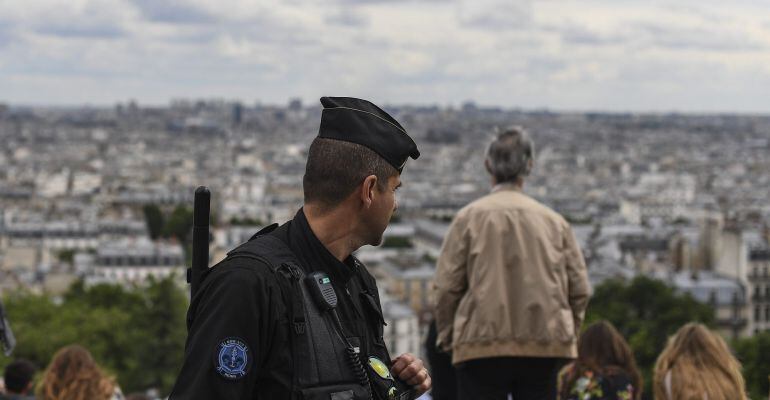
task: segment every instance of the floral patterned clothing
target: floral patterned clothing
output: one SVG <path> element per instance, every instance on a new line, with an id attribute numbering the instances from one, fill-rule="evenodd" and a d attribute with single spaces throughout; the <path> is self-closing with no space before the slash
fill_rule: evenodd
<path id="1" fill-rule="evenodd" d="M 558 383 L 560 396 L 560 400 L 634 400 L 635 389 L 629 376 L 622 372 L 617 374 L 607 375 L 596 374 L 592 371 L 587 371 L 575 380 L 566 397 L 561 396 L 563 386 L 574 372 L 573 366 L 568 366 L 560 373 Z"/>

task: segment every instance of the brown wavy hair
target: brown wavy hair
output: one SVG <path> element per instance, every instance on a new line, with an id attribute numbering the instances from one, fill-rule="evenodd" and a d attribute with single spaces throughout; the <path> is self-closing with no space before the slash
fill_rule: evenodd
<path id="1" fill-rule="evenodd" d="M 637 367 L 634 355 L 629 345 L 623 337 L 610 322 L 602 320 L 592 324 L 581 334 L 578 343 L 578 355 L 569 372 L 564 375 L 564 380 L 560 382 L 559 399 L 565 399 L 569 397 L 569 393 L 576 380 L 589 371 L 604 376 L 612 376 L 624 374 L 630 379 L 634 389 L 634 400 L 641 399 L 642 387 L 642 377 Z"/>
<path id="2" fill-rule="evenodd" d="M 746 400 L 745 383 L 741 373 L 741 365 L 730 351 L 724 339 L 701 324 L 695 323 L 688 323 L 678 330 L 668 343 L 656 362 L 654 373 L 654 393 L 657 400 L 702 400 L 707 393 L 709 400 Z M 666 375 L 671 372 L 671 398 L 669 398 L 665 385 Z"/>
<path id="3" fill-rule="evenodd" d="M 78 345 L 70 345 L 59 350 L 54 357 L 46 370 L 37 390 L 37 398 L 41 400 L 107 400 L 111 398 L 116 388 L 114 380 L 105 374 L 97 364 L 88 350 Z"/>

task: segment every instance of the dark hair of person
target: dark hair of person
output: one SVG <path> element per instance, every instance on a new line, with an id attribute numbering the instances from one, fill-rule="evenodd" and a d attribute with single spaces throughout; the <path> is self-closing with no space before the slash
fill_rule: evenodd
<path id="1" fill-rule="evenodd" d="M 354 191 L 368 175 L 375 175 L 378 180 L 378 189 L 383 192 L 386 188 L 388 179 L 398 174 L 398 170 L 375 152 L 365 146 L 350 142 L 324 138 L 315 138 L 309 149 L 305 173 L 303 178 L 304 200 L 306 204 L 311 203 L 315 204 L 326 210 L 331 209 L 338 205 Z"/>
<path id="2" fill-rule="evenodd" d="M 588 371 L 605 376 L 624 374 L 629 377 L 634 388 L 634 399 L 640 399 L 642 390 L 642 377 L 637 367 L 634 355 L 628 343 L 609 321 L 599 321 L 589 326 L 581 335 L 578 342 L 578 356 L 573 365 L 572 372 L 567 375 L 560 394 L 560 398 L 567 398 L 569 393 L 575 382 Z"/>
<path id="3" fill-rule="evenodd" d="M 28 387 L 33 378 L 36 371 L 36 368 L 30 361 L 22 359 L 18 359 L 7 365 L 4 371 L 4 379 L 6 390 L 14 394 L 22 394 Z"/>

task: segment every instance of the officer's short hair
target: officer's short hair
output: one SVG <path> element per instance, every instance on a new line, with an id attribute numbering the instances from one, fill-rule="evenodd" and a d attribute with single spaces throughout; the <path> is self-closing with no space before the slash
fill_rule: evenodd
<path id="1" fill-rule="evenodd" d="M 521 177 L 529 175 L 531 171 L 531 165 L 529 161 L 534 159 L 534 144 L 529 135 L 523 128 L 516 126 L 505 129 L 498 133 L 493 141 L 488 147 L 486 155 L 486 163 L 490 173 L 493 175 L 497 183 L 506 183 L 515 182 Z"/>
<path id="2" fill-rule="evenodd" d="M 4 371 L 4 380 L 6 389 L 11 392 L 18 394 L 24 391 L 32 380 L 34 376 L 36 369 L 34 365 L 30 361 L 19 359 L 7 365 Z"/>
<path id="3" fill-rule="evenodd" d="M 345 141 L 316 137 L 309 148 L 305 174 L 303 178 L 304 200 L 306 204 L 311 203 L 319 205 L 323 208 L 329 209 L 338 205 L 354 191 L 368 175 L 375 175 L 378 180 L 378 188 L 381 192 L 387 188 L 387 182 L 389 178 L 398 174 L 398 170 L 386 161 L 374 151 L 362 145 Z"/>

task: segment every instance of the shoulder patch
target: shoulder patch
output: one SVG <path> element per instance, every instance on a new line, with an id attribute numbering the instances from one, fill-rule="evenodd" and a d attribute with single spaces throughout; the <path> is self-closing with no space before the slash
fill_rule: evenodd
<path id="1" fill-rule="evenodd" d="M 231 337 L 221 341 L 218 345 L 214 355 L 214 363 L 216 371 L 223 377 L 230 380 L 238 380 L 246 376 L 249 370 L 250 365 L 252 361 L 249 348 L 242 339 L 235 337 Z"/>

